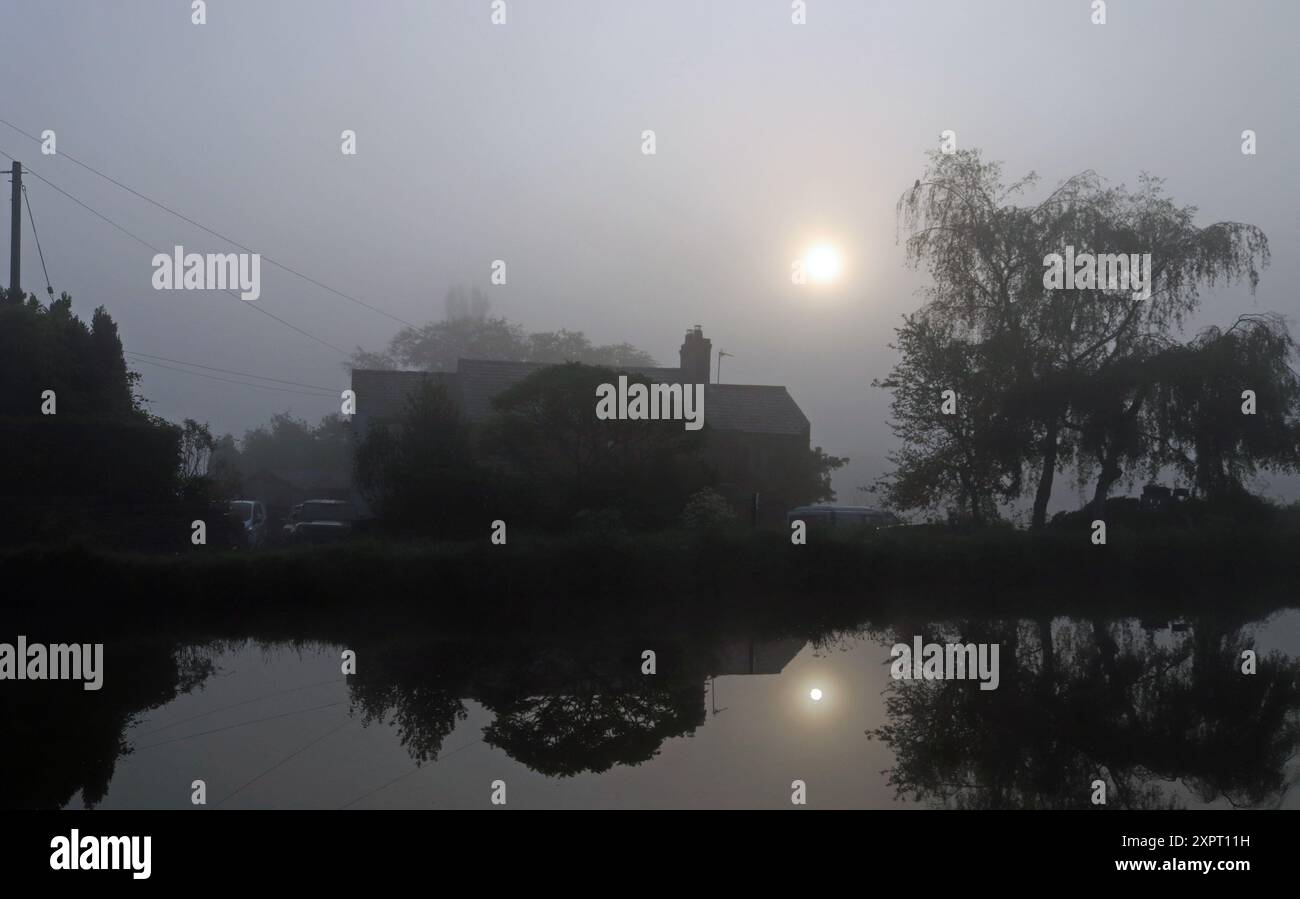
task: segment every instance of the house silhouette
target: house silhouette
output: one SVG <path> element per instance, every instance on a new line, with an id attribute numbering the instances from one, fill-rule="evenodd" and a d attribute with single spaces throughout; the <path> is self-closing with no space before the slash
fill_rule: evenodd
<path id="1" fill-rule="evenodd" d="M 706 457 L 719 476 L 718 490 L 747 514 L 758 494 L 759 519 L 770 522 L 783 521 L 784 509 L 800 499 L 785 496 L 778 485 L 792 455 L 809 450 L 810 422 L 784 386 L 709 383 L 711 368 L 711 343 L 698 325 L 687 331 L 680 353 L 678 367 L 624 367 L 617 370 L 661 383 L 704 384 L 704 421 L 708 432 Z M 461 358 L 454 372 L 439 372 L 353 369 L 351 385 L 356 397 L 356 412 L 352 422 L 355 436 L 360 440 L 374 427 L 396 425 L 407 407 L 407 400 L 427 384 L 443 387 L 470 425 L 483 424 L 493 413 L 493 399 L 551 363 Z"/>

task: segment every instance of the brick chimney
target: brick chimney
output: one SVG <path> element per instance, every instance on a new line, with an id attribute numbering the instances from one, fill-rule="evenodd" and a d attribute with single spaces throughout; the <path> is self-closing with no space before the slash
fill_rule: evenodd
<path id="1" fill-rule="evenodd" d="M 680 349 L 680 368 L 684 383 L 708 383 L 710 379 L 711 357 L 711 340 L 704 338 L 701 325 L 696 325 L 686 332 L 685 339 Z"/>

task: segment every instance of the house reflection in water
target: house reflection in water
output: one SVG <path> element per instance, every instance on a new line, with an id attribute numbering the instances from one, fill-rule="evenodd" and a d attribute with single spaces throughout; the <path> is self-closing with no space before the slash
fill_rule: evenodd
<path id="1" fill-rule="evenodd" d="M 715 679 L 720 676 L 749 675 L 779 675 L 806 645 L 806 640 L 799 638 L 787 638 L 767 640 L 756 640 L 752 637 L 722 639 L 715 647 L 708 682 L 710 713 L 715 716 L 726 709 L 717 705 L 717 690 Z"/>
<path id="2" fill-rule="evenodd" d="M 724 640 L 718 646 L 711 672 L 712 676 L 749 675 L 779 675 L 805 646 L 807 641 L 801 638 L 787 638 L 771 640 L 757 640 L 749 637 Z"/>

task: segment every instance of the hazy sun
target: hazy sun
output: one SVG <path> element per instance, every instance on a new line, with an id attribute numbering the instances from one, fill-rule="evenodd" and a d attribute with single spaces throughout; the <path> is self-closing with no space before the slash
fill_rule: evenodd
<path id="1" fill-rule="evenodd" d="M 840 256 L 837 250 L 831 246 L 821 245 L 810 249 L 805 257 L 805 265 L 807 273 L 810 279 L 816 282 L 830 282 L 836 280 L 841 272 L 842 264 Z"/>

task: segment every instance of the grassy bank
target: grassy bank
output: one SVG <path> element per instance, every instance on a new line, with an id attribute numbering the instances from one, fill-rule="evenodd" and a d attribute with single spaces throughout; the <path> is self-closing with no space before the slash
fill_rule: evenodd
<path id="1" fill-rule="evenodd" d="M 251 554 L 201 552 L 156 557 L 109 554 L 78 546 L 29 548 L 0 555 L 6 618 L 41 621 L 75 615 L 78 621 L 127 628 L 138 634 L 183 624 L 226 634 L 251 626 L 301 633 L 306 622 L 336 620 L 381 630 L 416 624 L 458 631 L 514 632 L 617 624 L 640 628 L 778 624 L 787 620 L 833 628 L 883 613 L 962 615 L 1121 614 L 1177 615 L 1205 611 L 1250 614 L 1296 603 L 1292 588 L 1300 579 L 1300 533 L 1290 530 L 1112 531 L 1107 546 L 1093 546 L 1085 534 L 1035 534 L 1002 529 L 968 536 L 904 529 L 854 536 L 812 533 L 806 546 L 792 546 L 785 534 L 760 532 L 705 536 L 675 532 L 639 536 L 514 538 L 504 547 L 487 543 L 391 543 L 369 542 Z"/>

